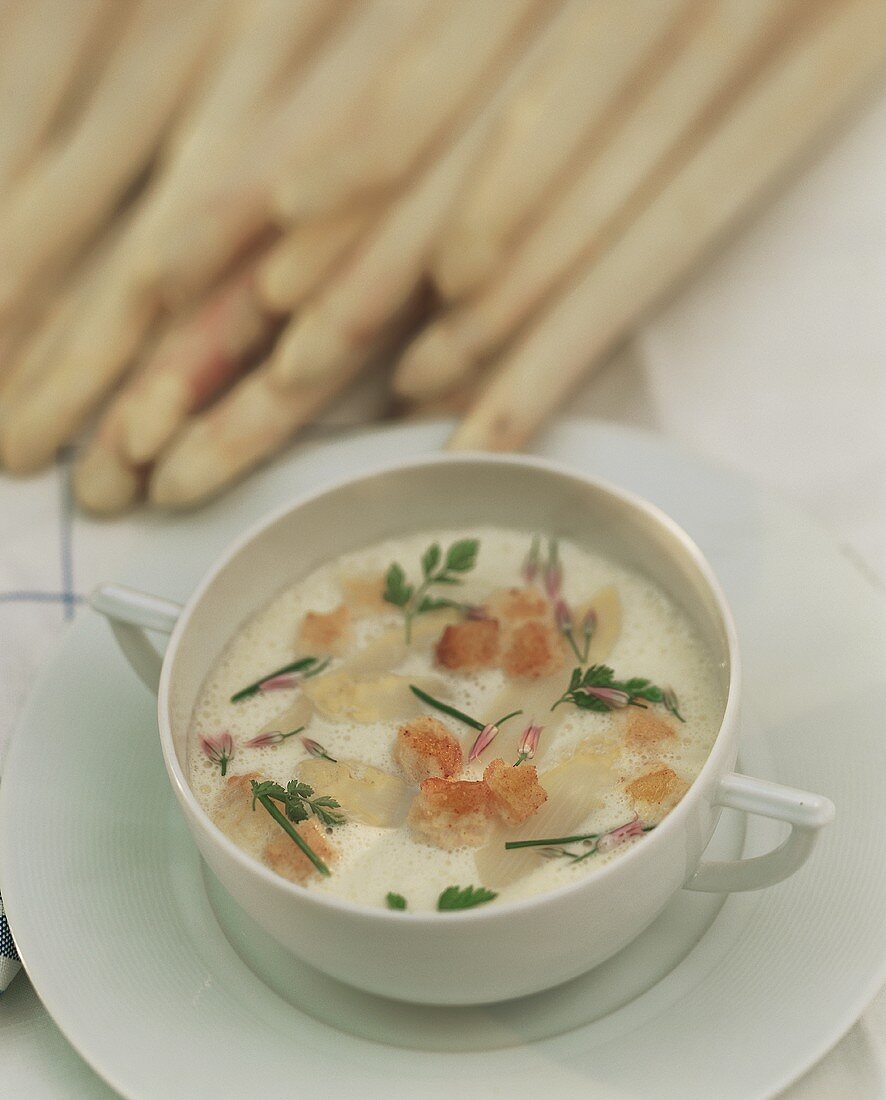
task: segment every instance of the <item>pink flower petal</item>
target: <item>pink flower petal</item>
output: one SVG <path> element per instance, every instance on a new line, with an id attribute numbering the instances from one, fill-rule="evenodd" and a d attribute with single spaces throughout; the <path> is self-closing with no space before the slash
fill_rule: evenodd
<path id="1" fill-rule="evenodd" d="M 477 759 L 480 755 L 492 742 L 499 733 L 499 727 L 494 724 L 488 724 L 482 730 L 475 741 L 469 753 L 468 762 L 472 762 Z"/>
<path id="2" fill-rule="evenodd" d="M 518 752 L 523 759 L 531 759 L 535 754 L 543 727 L 532 722 L 522 734 Z"/>
<path id="3" fill-rule="evenodd" d="M 558 598 L 555 604 L 554 611 L 555 621 L 558 629 L 564 633 L 572 632 L 573 621 L 572 612 L 566 600 L 562 598 Z"/>
<path id="4" fill-rule="evenodd" d="M 261 692 L 266 692 L 289 689 L 296 686 L 300 683 L 300 677 L 294 674 L 287 674 L 271 678 L 261 683 L 258 690 Z"/>
<path id="5" fill-rule="evenodd" d="M 609 706 L 618 709 L 626 707 L 630 704 L 631 696 L 626 692 L 620 689 L 597 686 L 590 687 L 575 688 L 575 694 L 580 693 L 592 696 L 600 700 Z"/>
<path id="6" fill-rule="evenodd" d="M 644 835 L 644 830 L 638 816 L 636 814 L 632 820 L 604 834 L 597 842 L 596 850 L 600 852 L 610 851 L 636 837 Z"/>
<path id="7" fill-rule="evenodd" d="M 282 734 L 278 731 L 268 731 L 253 738 L 245 743 L 247 747 L 263 747 L 279 743 L 283 739 Z"/>

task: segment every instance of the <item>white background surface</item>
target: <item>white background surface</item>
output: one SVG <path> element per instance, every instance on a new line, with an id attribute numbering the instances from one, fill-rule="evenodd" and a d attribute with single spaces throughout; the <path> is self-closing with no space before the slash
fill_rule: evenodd
<path id="1" fill-rule="evenodd" d="M 886 162 L 886 95 L 878 97 L 713 263 L 708 265 L 574 401 L 570 410 L 652 429 L 674 441 L 743 471 L 817 515 L 886 594 Z M 0 482 L 0 593 L 16 589 L 61 590 L 63 582 L 58 531 L 62 467 L 27 483 Z M 34 1099 L 104 1094 L 86 1068 L 78 1070 L 22 977 L 0 1001 L 0 1095 L 13 1080 Z M 845 1039 L 809 1074 L 786 1093 L 790 1100 L 878 1100 L 886 1095 L 886 998 L 883 994 Z M 1 602 L 0 613 L 0 738 L 5 743 L 32 671 L 64 625 L 62 605 Z M 102 543 L 140 551 L 138 518 L 91 534 L 91 560 L 81 573 L 84 578 L 100 566 Z M 369 395 L 337 417 L 362 417 L 373 401 Z"/>

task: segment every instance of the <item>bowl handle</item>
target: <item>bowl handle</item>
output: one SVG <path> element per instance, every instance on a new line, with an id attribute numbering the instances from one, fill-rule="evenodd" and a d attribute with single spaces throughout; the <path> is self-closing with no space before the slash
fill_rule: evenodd
<path id="1" fill-rule="evenodd" d="M 703 861 L 685 885 L 687 889 L 708 892 L 734 892 L 760 889 L 774 884 L 790 876 L 806 861 L 814 846 L 819 830 L 834 821 L 835 809 L 833 803 L 825 797 L 733 772 L 721 779 L 713 804 L 786 822 L 792 827 L 790 833 L 781 845 L 765 855 L 734 861 Z"/>
<path id="2" fill-rule="evenodd" d="M 107 584 L 96 589 L 89 598 L 90 606 L 108 619 L 119 646 L 133 669 L 151 692 L 158 694 L 162 656 L 145 634 L 146 630 L 167 634 L 171 633 L 182 610 L 179 604 L 116 584 Z"/>

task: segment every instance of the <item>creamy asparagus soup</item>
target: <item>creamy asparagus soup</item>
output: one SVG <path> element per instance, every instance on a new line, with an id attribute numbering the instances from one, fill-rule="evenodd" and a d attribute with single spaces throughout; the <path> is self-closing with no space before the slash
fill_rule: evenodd
<path id="1" fill-rule="evenodd" d="M 343 556 L 280 592 L 233 637 L 202 686 L 189 733 L 189 780 L 207 814 L 241 848 L 290 881 L 354 902 L 406 910 L 455 909 L 525 897 L 563 886 L 617 858 L 663 820 L 699 773 L 716 735 L 724 703 L 717 675 L 691 623 L 664 593 L 644 576 L 567 541 L 497 527 L 472 531 L 431 531 L 392 540 Z"/>

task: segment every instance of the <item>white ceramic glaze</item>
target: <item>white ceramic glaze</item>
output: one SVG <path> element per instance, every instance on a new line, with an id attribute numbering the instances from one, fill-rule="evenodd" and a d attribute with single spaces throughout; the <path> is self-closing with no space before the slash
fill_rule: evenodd
<path id="1" fill-rule="evenodd" d="M 536 1100 L 539 1094 L 649 1100 L 765 1100 L 779 1094 L 844 1035 L 886 978 L 886 840 L 880 819 L 886 744 L 869 688 L 881 675 L 886 642 L 886 604 L 826 531 L 777 496 L 646 433 L 576 418 L 554 425 L 537 444 L 544 455 L 625 486 L 656 502 L 690 531 L 714 566 L 734 610 L 744 659 L 741 766 L 756 775 L 824 792 L 840 809 L 803 870 L 772 889 L 725 895 L 678 891 L 652 925 L 613 959 L 573 981 L 533 997 L 473 1008 L 420 1007 L 363 994 L 295 960 L 243 915 L 243 938 L 261 959 L 240 959 L 216 917 L 227 895 L 220 887 L 207 898 L 205 869 L 168 783 L 156 732 L 156 702 L 129 670 L 104 622 L 83 609 L 37 678 L 4 762 L 0 796 L 0 888 L 29 977 L 52 1018 L 79 1054 L 126 1098 L 185 1096 L 192 1100 L 254 1095 L 256 1080 L 295 1081 L 304 1092 L 391 1099 L 449 1100 L 455 1081 L 469 1094 Z M 180 517 L 136 515 L 111 534 L 104 523 L 79 520 L 80 547 L 101 545 L 105 575 L 183 600 L 233 537 L 293 495 L 358 471 L 439 450 L 451 429 L 447 422 L 420 423 L 373 430 L 293 451 L 211 507 Z M 25 985 L 16 982 L 4 996 L 3 1081 L 9 1095 L 108 1098 L 104 1084 L 89 1090 L 83 1066 Z M 785 827 L 776 821 L 726 811 L 704 857 L 755 856 L 780 843 Z M 865 1076 L 872 1098 L 882 1082 Z"/>
<path id="2" fill-rule="evenodd" d="M 189 827 L 204 858 L 237 904 L 287 950 L 336 978 L 373 993 L 426 1004 L 472 1004 L 504 1000 L 554 986 L 603 962 L 641 933 L 680 888 L 722 892 L 757 889 L 785 879 L 809 857 L 817 831 L 833 818 L 833 805 L 825 798 L 732 773 L 738 748 L 740 677 L 738 651 L 730 611 L 708 564 L 686 534 L 657 508 L 615 487 L 537 459 L 509 456 L 439 456 L 398 463 L 375 473 L 349 479 L 289 505 L 244 534 L 207 575 L 179 614 L 167 601 L 107 585 L 95 594 L 92 605 L 111 619 L 123 650 L 145 683 L 156 686 L 160 660 L 139 628 L 173 630 L 159 676 L 159 727 L 166 768 Z M 236 628 L 282 586 L 339 554 L 397 534 L 442 524 L 467 527 L 480 522 L 556 532 L 598 548 L 646 572 L 676 599 L 693 620 L 720 671 L 725 702 L 722 724 L 708 760 L 683 800 L 658 829 L 618 859 L 577 883 L 539 897 L 455 914 L 396 913 L 348 904 L 287 882 L 243 853 L 209 821 L 189 789 L 185 756 L 188 723 L 203 678 Z M 723 805 L 787 822 L 792 829 L 780 848 L 751 860 L 699 864 Z"/>

